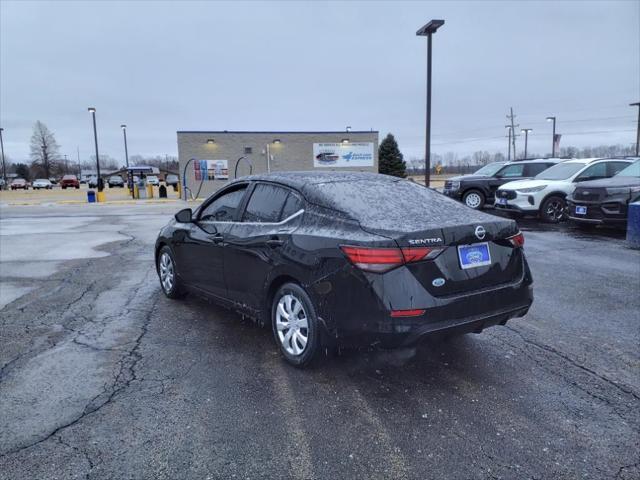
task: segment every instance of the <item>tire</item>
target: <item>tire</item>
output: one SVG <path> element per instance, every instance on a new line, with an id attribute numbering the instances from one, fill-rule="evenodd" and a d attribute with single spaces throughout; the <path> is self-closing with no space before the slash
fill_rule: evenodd
<path id="1" fill-rule="evenodd" d="M 81 188 L 79 186 L 75 186 L 76 190 L 77 189 Z"/>
<path id="2" fill-rule="evenodd" d="M 543 201 L 540 210 L 540 218 L 547 223 L 558 223 L 566 218 L 566 203 L 565 199 L 557 195 L 551 195 Z"/>
<path id="3" fill-rule="evenodd" d="M 62 188 L 63 190 L 67 188 L 66 186 L 62 186 Z"/>
<path id="4" fill-rule="evenodd" d="M 302 368 L 311 364 L 321 353 L 320 331 L 318 318 L 313 303 L 305 290 L 295 283 L 286 283 L 274 294 L 271 311 L 272 327 L 275 341 L 286 361 L 293 366 Z M 295 314 L 296 320 L 296 327 L 286 328 L 292 323 L 288 318 Z"/>
<path id="5" fill-rule="evenodd" d="M 184 297 L 184 291 L 177 275 L 177 271 L 174 256 L 171 248 L 165 245 L 159 251 L 156 262 L 157 271 L 159 278 L 162 291 L 168 298 L 177 299 Z"/>
<path id="6" fill-rule="evenodd" d="M 462 202 L 467 206 L 476 210 L 481 210 L 484 206 L 486 200 L 484 194 L 480 191 L 476 189 L 472 189 L 465 192 L 462 198 Z"/>

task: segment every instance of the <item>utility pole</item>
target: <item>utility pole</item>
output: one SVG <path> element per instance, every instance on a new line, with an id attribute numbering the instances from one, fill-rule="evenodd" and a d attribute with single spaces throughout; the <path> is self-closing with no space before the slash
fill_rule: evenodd
<path id="1" fill-rule="evenodd" d="M 505 125 L 505 129 L 506 127 L 508 130 L 508 161 L 511 161 L 511 152 L 512 134 L 511 125 Z"/>
<path id="2" fill-rule="evenodd" d="M 81 174 L 80 157 L 79 146 L 77 146 L 77 160 L 78 176 L 78 180 L 81 180 Z"/>
<path id="3" fill-rule="evenodd" d="M 65 163 L 65 174 L 66 174 L 70 173 L 68 171 L 68 155 L 66 154 L 64 155 Z"/>
<path id="4" fill-rule="evenodd" d="M 517 136 L 515 132 L 516 132 L 515 128 L 520 126 L 518 125 L 520 124 L 514 124 L 515 117 L 516 117 L 513 113 L 513 109 L 514 108 L 510 107 L 510 115 L 507 115 L 507 119 L 509 119 L 511 128 L 512 135 L 511 140 L 512 138 L 513 158 L 514 161 L 517 160 L 516 151 L 516 145 L 515 141 L 516 137 Z"/>
<path id="5" fill-rule="evenodd" d="M 3 177 L 4 183 L 2 187 L 3 189 L 7 189 L 8 187 L 7 183 L 6 170 L 5 159 L 3 143 L 2 133 L 4 129 L 0 127 L 0 147 L 2 159 L 2 167 Z"/>
<path id="6" fill-rule="evenodd" d="M 638 107 L 638 113 L 637 132 L 636 138 L 635 157 L 639 156 L 640 136 L 640 102 L 636 102 L 629 105 Z"/>

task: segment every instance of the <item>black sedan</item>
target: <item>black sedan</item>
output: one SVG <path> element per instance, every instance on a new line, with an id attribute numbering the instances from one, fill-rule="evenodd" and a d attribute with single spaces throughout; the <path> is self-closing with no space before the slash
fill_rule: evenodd
<path id="1" fill-rule="evenodd" d="M 612 177 L 603 179 L 581 182 L 567 200 L 568 218 L 579 226 L 584 227 L 593 227 L 599 225 L 606 225 L 626 227 L 629 203 L 640 200 L 640 160 L 638 160 Z"/>
<path id="2" fill-rule="evenodd" d="M 298 366 L 306 365 L 328 347 L 359 344 L 409 345 L 432 333 L 475 332 L 526 314 L 532 302 L 532 279 L 522 248 L 524 239 L 515 222 L 478 212 L 418 184 L 393 177 L 363 173 L 294 172 L 251 176 L 234 181 L 210 197 L 195 211 L 182 209 L 159 234 L 154 252 L 162 289 L 169 298 L 182 297 L 187 291 L 196 292 L 272 327 L 276 342 L 287 361 Z"/>

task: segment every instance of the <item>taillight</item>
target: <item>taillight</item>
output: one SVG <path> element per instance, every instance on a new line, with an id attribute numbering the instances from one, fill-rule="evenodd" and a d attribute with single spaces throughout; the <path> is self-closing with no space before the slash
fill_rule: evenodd
<path id="1" fill-rule="evenodd" d="M 525 242 L 524 236 L 522 232 L 520 232 L 514 236 L 508 237 L 508 239 L 513 246 L 517 248 L 519 247 L 523 247 Z"/>
<path id="2" fill-rule="evenodd" d="M 340 247 L 354 265 L 363 270 L 378 273 L 386 272 L 404 264 L 435 258 L 444 248 L 415 247 L 395 248 L 378 248 L 347 246 Z"/>

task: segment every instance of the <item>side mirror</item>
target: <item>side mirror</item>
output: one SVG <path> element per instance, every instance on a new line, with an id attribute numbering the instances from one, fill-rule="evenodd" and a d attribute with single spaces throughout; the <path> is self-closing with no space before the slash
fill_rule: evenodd
<path id="1" fill-rule="evenodd" d="M 192 211 L 190 208 L 186 208 L 177 212 L 174 217 L 175 217 L 176 221 L 180 223 L 191 223 L 193 220 L 192 215 Z"/>

